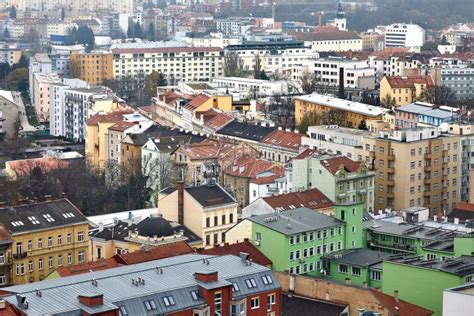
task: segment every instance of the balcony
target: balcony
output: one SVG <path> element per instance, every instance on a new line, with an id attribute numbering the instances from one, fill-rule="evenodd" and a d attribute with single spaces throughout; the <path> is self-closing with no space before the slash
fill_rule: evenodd
<path id="1" fill-rule="evenodd" d="M 431 165 L 427 165 L 424 167 L 424 171 L 427 172 L 431 172 L 432 168 L 431 169 Z"/>
<path id="2" fill-rule="evenodd" d="M 431 196 L 431 191 L 424 191 L 423 194 L 426 198 L 427 197 Z"/>
<path id="3" fill-rule="evenodd" d="M 387 167 L 387 173 L 392 174 L 396 173 L 395 172 L 395 168 L 393 167 Z"/>
<path id="4" fill-rule="evenodd" d="M 393 200 L 394 197 L 394 193 L 392 192 L 388 192 L 387 194 L 387 198 L 392 198 Z"/>
<path id="5" fill-rule="evenodd" d="M 410 245 L 404 244 L 394 243 L 382 241 L 375 239 L 371 239 L 370 242 L 371 246 L 375 246 L 377 247 L 389 249 L 403 252 L 416 253 L 416 251 L 414 247 Z"/>
<path id="6" fill-rule="evenodd" d="M 21 259 L 26 258 L 27 256 L 27 252 L 23 252 L 21 253 L 17 254 L 19 253 L 13 255 L 13 258 L 18 260 Z"/>
<path id="7" fill-rule="evenodd" d="M 431 159 L 432 159 L 432 153 L 425 153 L 424 155 L 424 159 L 428 160 Z"/>
<path id="8" fill-rule="evenodd" d="M 388 155 L 387 159 L 389 160 L 387 161 L 394 161 L 395 159 L 395 155 Z"/>
<path id="9" fill-rule="evenodd" d="M 395 181 L 393 180 L 387 180 L 387 185 L 390 186 L 394 186 L 395 185 Z"/>

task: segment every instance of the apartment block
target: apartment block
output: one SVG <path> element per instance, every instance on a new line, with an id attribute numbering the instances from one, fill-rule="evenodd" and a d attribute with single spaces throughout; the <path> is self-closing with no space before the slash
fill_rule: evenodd
<path id="1" fill-rule="evenodd" d="M 91 85 L 101 85 L 105 80 L 109 80 L 113 79 L 113 61 L 111 53 L 104 52 L 78 53 L 75 52 L 70 55 L 70 69 L 74 74 L 78 78 L 85 81 Z"/>
<path id="2" fill-rule="evenodd" d="M 423 91 L 428 88 L 434 86 L 433 79 L 429 76 L 385 76 L 380 83 L 380 95 L 381 99 L 385 98 L 387 95 L 391 97 L 396 102 L 396 106 L 408 105 L 417 101 Z"/>
<path id="3" fill-rule="evenodd" d="M 290 34 L 294 36 L 298 40 L 303 40 L 306 46 L 310 47 L 313 52 L 321 52 L 334 51 L 338 52 L 345 51 L 362 51 L 363 47 L 362 44 L 362 40 L 356 32 L 339 30 L 335 27 L 321 27 L 311 32 L 291 32 Z"/>
<path id="4" fill-rule="evenodd" d="M 420 47 L 424 45 L 425 39 L 425 30 L 418 25 L 412 24 L 407 24 L 402 23 L 398 24 L 393 24 L 386 27 L 385 36 L 385 47 Z"/>
<path id="5" fill-rule="evenodd" d="M 169 84 L 173 84 L 179 81 L 208 81 L 215 77 L 223 76 L 223 65 L 224 53 L 221 48 L 209 47 L 184 47 L 182 44 L 174 47 L 164 47 L 152 42 L 147 44 L 120 44 L 112 47 L 113 61 L 113 75 L 114 79 L 123 79 L 127 77 L 132 77 L 145 76 L 154 71 L 162 73 L 167 79 Z"/>
<path id="6" fill-rule="evenodd" d="M 88 233 L 89 223 L 84 215 L 67 199 L 56 200 L 1 208 L 0 226 L 9 232 L 9 236 L 2 235 L 6 244 L 10 244 L 9 248 L 3 250 L 0 254 L 0 261 L 3 257 L 3 264 L 9 264 L 11 268 L 10 276 L 0 272 L 0 280 L 5 285 L 13 285 L 29 283 L 42 280 L 58 267 L 71 265 L 87 261 L 89 252 Z"/>
<path id="7" fill-rule="evenodd" d="M 376 173 L 375 178 L 375 210 L 390 208 L 399 211 L 405 208 L 416 206 L 423 206 L 429 208 L 432 214 L 442 211 L 450 211 L 460 199 L 461 146 L 459 136 L 442 134 L 435 128 L 408 129 L 382 133 L 379 137 L 364 138 L 364 149 L 363 153 L 367 162 L 371 164 Z"/>
<path id="8" fill-rule="evenodd" d="M 454 67 L 452 68 L 446 68 L 441 70 L 441 80 L 443 85 L 445 85 L 453 91 L 457 100 L 461 101 L 465 100 L 474 99 L 474 68 L 466 68 Z"/>

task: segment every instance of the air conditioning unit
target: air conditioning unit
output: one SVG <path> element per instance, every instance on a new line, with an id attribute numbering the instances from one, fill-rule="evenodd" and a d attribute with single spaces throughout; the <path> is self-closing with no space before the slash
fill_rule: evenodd
<path id="1" fill-rule="evenodd" d="M 260 246 L 260 241 L 256 241 L 255 244 L 256 246 Z"/>

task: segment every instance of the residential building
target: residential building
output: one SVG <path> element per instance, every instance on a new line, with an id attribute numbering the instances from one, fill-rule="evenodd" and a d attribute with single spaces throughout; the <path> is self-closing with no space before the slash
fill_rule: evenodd
<path id="1" fill-rule="evenodd" d="M 350 204 L 346 205 L 336 206 L 335 217 L 329 216 L 313 210 L 301 207 L 280 212 L 276 214 L 272 213 L 248 217 L 226 232 L 228 240 L 236 240 L 240 236 L 249 237 L 259 250 L 272 260 L 274 270 L 288 272 L 292 274 L 306 274 L 312 276 L 320 276 L 325 274 L 321 272 L 322 266 L 322 256 L 345 249 L 361 247 L 363 242 L 362 221 L 363 211 L 362 204 Z"/>
<path id="2" fill-rule="evenodd" d="M 291 70 L 305 59 L 317 57 L 317 53 L 314 53 L 309 46 L 302 41 L 296 40 L 291 41 L 275 42 L 269 42 L 265 41 L 259 42 L 245 42 L 240 45 L 230 45 L 225 48 L 227 54 L 232 53 L 237 54 L 240 58 L 242 62 L 244 71 L 253 72 L 254 66 L 258 59 L 260 63 L 260 69 L 264 71 L 268 74 L 277 73 L 288 76 L 291 74 Z"/>
<path id="3" fill-rule="evenodd" d="M 474 68 L 469 68 L 454 67 L 450 68 L 445 68 L 441 70 L 441 78 L 442 84 L 453 90 L 456 98 L 459 101 L 469 100 L 474 98 Z"/>
<path id="4" fill-rule="evenodd" d="M 398 23 L 387 26 L 385 32 L 385 47 L 402 47 L 417 48 L 421 48 L 425 42 L 425 30 L 421 27 L 419 25 L 413 24 Z"/>
<path id="5" fill-rule="evenodd" d="M 12 276 L 11 274 L 13 270 L 11 267 L 13 260 L 12 247 L 13 241 L 11 233 L 4 224 L 0 224 L 0 288 L 7 285 L 12 284 Z"/>
<path id="6" fill-rule="evenodd" d="M 247 97 L 265 97 L 275 95 L 281 95 L 288 94 L 292 88 L 287 81 L 283 80 L 263 80 L 250 78 L 230 77 L 220 77 L 212 79 L 212 84 L 217 88 L 227 89 L 231 92 L 237 92 Z"/>
<path id="7" fill-rule="evenodd" d="M 253 216 L 279 212 L 293 209 L 299 207 L 303 207 L 329 215 L 333 214 L 334 208 L 334 203 L 316 188 L 306 190 L 297 192 L 293 192 L 268 196 L 260 197 L 254 200 L 242 210 L 242 217 L 245 218 Z"/>
<path id="8" fill-rule="evenodd" d="M 226 36 L 233 35 L 245 35 L 247 30 L 252 26 L 250 18 L 244 18 L 237 17 L 233 18 L 221 19 L 216 20 L 216 30 Z"/>
<path id="9" fill-rule="evenodd" d="M 11 234 L 4 242 L 11 243 L 10 249 L 2 253 L 4 259 L 11 264 L 10 280 L 5 280 L 5 284 L 13 285 L 29 283 L 42 280 L 57 267 L 71 265 L 87 261 L 89 257 L 88 230 L 88 221 L 80 211 L 67 199 L 48 201 L 1 208 L 0 224 Z"/>
<path id="10" fill-rule="evenodd" d="M 96 261 L 102 259 L 108 259 L 117 254 L 124 254 L 137 251 L 143 249 L 150 249 L 172 244 L 178 247 L 180 242 L 185 242 L 191 246 L 197 247 L 202 244 L 202 240 L 185 227 L 175 222 L 168 221 L 159 215 L 146 217 L 136 224 L 129 221 L 117 221 L 111 226 L 104 227 L 104 224 L 99 224 L 99 229 L 90 235 L 90 255 L 91 261 Z"/>
<path id="11" fill-rule="evenodd" d="M 311 32 L 290 32 L 290 34 L 298 40 L 304 41 L 305 46 L 310 47 L 313 52 L 324 52 L 333 51 L 337 52 L 350 51 L 362 51 L 362 40 L 356 32 L 340 30 L 336 27 L 319 27 Z"/>
<path id="12" fill-rule="evenodd" d="M 443 306 L 442 315 L 451 316 L 459 315 L 460 316 L 469 316 L 470 311 L 474 310 L 474 296 L 473 292 L 474 288 L 474 284 L 470 282 L 470 284 L 453 287 L 443 290 Z"/>
<path id="13" fill-rule="evenodd" d="M 351 128 L 340 127 L 336 125 L 322 125 L 320 126 L 312 126 L 308 127 L 307 136 L 302 137 L 301 144 L 302 146 L 306 146 L 313 150 L 317 150 L 338 155 L 343 155 L 354 160 L 362 160 L 361 152 L 364 138 L 370 136 L 372 132 Z"/>
<path id="14" fill-rule="evenodd" d="M 396 102 L 396 107 L 411 104 L 417 101 L 420 97 L 423 91 L 426 89 L 434 86 L 433 79 L 429 76 L 385 76 L 380 83 L 380 95 L 382 99 L 388 95 Z"/>
<path id="15" fill-rule="evenodd" d="M 281 287 L 270 269 L 248 261 L 246 255 L 242 254 L 242 259 L 233 255 L 217 256 L 187 254 L 179 256 L 85 274 L 45 281 L 35 284 L 6 288 L 7 292 L 16 294 L 8 294 L 3 298 L 22 312 L 35 315 L 64 313 L 68 315 L 85 313 L 89 314 L 106 313 L 112 315 L 140 315 L 152 313 L 165 314 L 181 313 L 203 315 L 227 314 L 233 309 L 238 314 L 255 315 L 270 314 L 279 315 L 281 311 Z M 172 283 L 174 290 L 169 292 Z M 62 300 L 62 304 L 56 303 Z"/>
<path id="16" fill-rule="evenodd" d="M 307 72 L 317 75 L 316 76 L 319 85 L 334 87 L 335 89 L 341 85 L 341 79 L 344 87 L 354 89 L 366 89 L 371 90 L 375 89 L 376 78 L 374 69 L 368 65 L 368 60 L 360 60 L 348 59 L 341 57 L 331 56 L 326 58 L 315 58 L 303 60 L 301 67 L 296 67 L 295 72 L 292 77 L 293 80 L 297 80 L 301 79 L 301 76 Z"/>
<path id="17" fill-rule="evenodd" d="M 343 250 L 323 257 L 323 264 L 325 272 L 329 279 L 343 283 L 347 283 L 363 287 L 368 287 L 381 289 L 383 280 L 383 262 L 389 255 L 389 254 L 368 249 L 359 248 L 357 249 Z"/>
<path id="18" fill-rule="evenodd" d="M 372 51 L 380 51 L 384 49 L 385 36 L 384 35 L 374 31 L 366 31 L 368 32 L 363 32 L 359 34 L 362 40 L 362 48 L 365 52 L 365 50 Z"/>
<path id="19" fill-rule="evenodd" d="M 375 182 L 375 192 L 374 209 L 379 210 L 389 208 L 399 211 L 412 206 L 427 206 L 433 214 L 445 210 L 449 212 L 460 199 L 461 145 L 459 136 L 442 134 L 435 128 L 419 128 L 417 129 L 408 129 L 385 132 L 376 137 L 364 138 L 364 152 L 365 160 L 376 171 Z"/>
<path id="20" fill-rule="evenodd" d="M 465 223 L 469 221 L 473 218 L 474 218 L 474 204 L 470 203 L 462 202 L 458 202 L 455 206 L 447 216 L 452 219 L 456 219 L 461 223 Z"/>
<path id="21" fill-rule="evenodd" d="M 217 135 L 225 137 L 233 140 L 242 141 L 258 149 L 259 144 L 269 135 L 277 129 L 275 127 L 271 127 L 261 126 L 256 124 L 252 124 L 239 122 L 234 120 L 217 131 Z"/>
<path id="22" fill-rule="evenodd" d="M 443 307 L 443 291 L 447 288 L 468 284 L 472 281 L 474 270 L 473 271 L 474 256 L 462 256 L 455 259 L 446 259 L 441 261 L 435 260 L 425 260 L 421 258 L 413 257 L 405 257 L 389 259 L 383 263 L 383 273 L 384 281 L 382 285 L 382 291 L 385 293 L 392 293 L 398 291 L 399 298 L 420 306 L 426 308 L 433 310 L 433 315 L 442 315 Z M 424 280 L 433 280 L 430 282 L 424 282 Z"/>
<path id="23" fill-rule="evenodd" d="M 207 255 L 229 255 L 240 256 L 241 252 L 248 254 L 248 259 L 257 264 L 271 268 L 273 262 L 268 258 L 251 242 L 247 238 L 242 241 L 230 244 L 226 242 L 222 245 L 216 245 L 211 248 L 203 248 L 197 249 L 197 253 Z"/>
<path id="24" fill-rule="evenodd" d="M 5 139 L 12 138 L 16 137 L 21 127 L 21 122 L 20 120 L 22 115 L 26 114 L 21 110 L 25 108 L 20 106 L 17 102 L 22 102 L 19 93 L 10 91 L 0 90 L 0 139 Z"/>
<path id="25" fill-rule="evenodd" d="M 86 82 L 91 85 L 101 85 L 104 81 L 113 79 L 113 62 L 112 53 L 106 52 L 101 52 L 81 53 L 73 52 L 70 56 L 70 71 L 74 72 L 74 76 Z"/>
<path id="26" fill-rule="evenodd" d="M 387 110 L 383 108 L 356 102 L 325 95 L 317 94 L 311 94 L 309 95 L 299 96 L 295 98 L 295 119 L 296 125 L 299 125 L 302 119 L 307 113 L 312 112 L 322 115 L 325 112 L 333 110 L 341 114 L 342 118 L 341 119 L 344 124 L 338 124 L 347 127 L 352 127 L 357 128 L 362 121 L 366 122 L 369 120 L 378 120 L 382 119 L 383 115 Z"/>
<path id="27" fill-rule="evenodd" d="M 136 77 L 140 75 L 147 75 L 154 71 L 162 73 L 165 77 L 170 85 L 180 81 L 208 81 L 215 77 L 223 76 L 223 68 L 224 53 L 221 48 L 213 47 L 174 47 L 164 47 L 152 42 L 148 44 L 139 43 L 137 44 L 122 44 L 114 46 L 111 49 L 113 56 L 113 75 L 114 79 L 120 79 L 129 76 Z"/>
<path id="28" fill-rule="evenodd" d="M 162 210 L 163 217 L 169 220 L 177 222 L 187 227 L 204 241 L 204 247 L 208 247 L 225 242 L 225 231 L 237 223 L 237 201 L 218 184 L 192 187 L 185 188 L 183 183 L 179 183 L 177 189 L 166 189 L 161 191 L 158 203 L 159 210 Z"/>
<path id="29" fill-rule="evenodd" d="M 316 188 L 337 204 L 348 202 L 363 202 L 365 211 L 372 212 L 374 205 L 374 184 L 375 172 L 371 171 L 362 161 L 355 161 L 345 156 L 332 156 L 326 155 L 313 154 L 309 155 L 302 155 L 292 160 L 292 167 L 290 171 L 291 186 L 294 191 Z"/>
<path id="30" fill-rule="evenodd" d="M 222 33 L 215 33 L 211 32 L 209 35 L 201 37 L 188 37 L 182 38 L 186 43 L 193 47 L 217 47 L 224 48 L 229 45 L 238 45 L 242 43 L 242 36 L 226 36 Z"/>
<path id="31" fill-rule="evenodd" d="M 86 122 L 86 131 L 85 150 L 88 162 L 92 167 L 103 169 L 108 160 L 109 154 L 109 147 L 108 128 L 112 126 L 116 123 L 122 121 L 124 114 L 134 113 L 132 109 L 125 109 L 120 107 L 108 113 L 97 113 L 91 117 Z"/>
<path id="32" fill-rule="evenodd" d="M 299 154 L 299 150 L 301 146 L 301 140 L 303 136 L 296 129 L 294 133 L 290 129 L 283 130 L 280 128 L 277 130 L 275 130 L 263 138 L 258 147 L 260 153 L 263 158 L 272 161 L 282 163 L 286 163 Z"/>
<path id="33" fill-rule="evenodd" d="M 243 208 L 249 204 L 251 200 L 250 191 L 250 185 L 251 181 L 259 178 L 274 177 L 278 178 L 283 177 L 283 170 L 281 166 L 275 163 L 265 160 L 256 158 L 255 156 L 244 155 L 221 166 L 222 174 L 221 179 L 221 185 L 234 196 L 239 205 L 239 214 Z"/>
<path id="34" fill-rule="evenodd" d="M 2 45 L 4 46 L 0 46 L 0 63 L 7 63 L 11 66 L 19 62 L 21 57 L 21 49 L 19 48 L 7 45 Z"/>
<path id="35" fill-rule="evenodd" d="M 50 73 L 46 74 L 37 72 L 33 74 L 33 80 L 32 84 L 33 94 L 33 101 L 32 105 L 34 106 L 36 114 L 40 122 L 47 122 L 50 117 L 50 106 L 51 102 L 50 97 L 52 96 L 51 91 L 51 86 L 54 84 L 61 84 L 62 81 L 57 74 Z"/>
<path id="36" fill-rule="evenodd" d="M 402 129 L 405 128 L 428 127 L 438 127 L 442 124 L 449 123 L 453 121 L 458 121 L 460 109 L 446 106 L 436 106 L 433 104 L 421 102 L 416 102 L 411 104 L 406 105 L 395 108 L 396 128 Z"/>
<path id="37" fill-rule="evenodd" d="M 377 313 L 384 316 L 397 315 L 407 315 L 428 316 L 434 314 L 431 310 L 412 304 L 405 300 L 399 298 L 396 292 L 390 294 L 386 294 L 374 289 L 337 282 L 328 282 L 328 280 L 321 278 L 317 278 L 278 272 L 274 272 L 278 279 L 284 293 L 290 293 L 294 296 L 307 298 L 320 301 L 336 303 L 345 302 L 347 305 L 347 313 L 351 315 L 360 313 L 375 314 Z"/>

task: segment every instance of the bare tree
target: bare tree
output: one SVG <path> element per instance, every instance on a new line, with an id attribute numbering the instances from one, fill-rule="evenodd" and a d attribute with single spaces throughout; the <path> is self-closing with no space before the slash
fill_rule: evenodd
<path id="1" fill-rule="evenodd" d="M 298 128 L 299 132 L 305 134 L 310 126 L 314 126 L 322 124 L 321 123 L 321 117 L 317 112 L 313 111 L 306 111 L 302 117 L 299 123 Z"/>
<path id="2" fill-rule="evenodd" d="M 273 120 L 280 126 L 284 128 L 294 128 L 295 124 L 294 119 L 294 103 L 291 97 L 279 95 L 274 95 L 272 98 L 267 110 L 268 114 L 271 118 Z"/>
<path id="3" fill-rule="evenodd" d="M 313 72 L 313 73 L 306 71 L 304 71 L 300 77 L 301 89 L 305 94 L 310 94 L 316 92 L 322 94 L 324 94 L 330 91 L 330 87 L 329 86 L 322 83 L 320 76 Z"/>
<path id="4" fill-rule="evenodd" d="M 386 94 L 382 99 L 380 102 L 383 107 L 385 108 L 392 109 L 392 107 L 396 107 L 396 102 L 394 98 L 389 94 Z"/>
<path id="5" fill-rule="evenodd" d="M 345 117 L 344 112 L 340 110 L 336 110 L 332 109 L 333 110 L 326 111 L 323 113 L 321 118 L 322 120 L 322 124 L 327 125 L 332 125 L 345 126 Z M 349 127 L 353 127 L 351 126 L 346 126 Z"/>
<path id="6" fill-rule="evenodd" d="M 428 87 L 421 92 L 418 100 L 422 101 L 437 105 L 447 105 L 455 103 L 455 94 L 453 90 L 445 85 L 440 86 L 436 86 Z"/>
<path id="7" fill-rule="evenodd" d="M 81 66 L 78 60 L 76 59 L 72 59 L 69 64 L 69 74 L 71 78 L 80 78 L 81 76 Z"/>
<path id="8" fill-rule="evenodd" d="M 226 77 L 242 77 L 243 73 L 243 62 L 239 55 L 235 52 L 227 52 L 224 57 L 224 66 L 223 64 L 225 78 Z"/>

